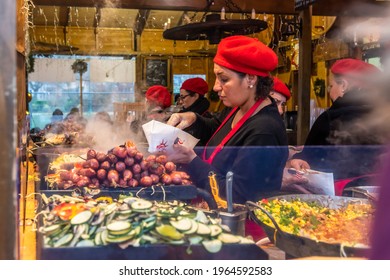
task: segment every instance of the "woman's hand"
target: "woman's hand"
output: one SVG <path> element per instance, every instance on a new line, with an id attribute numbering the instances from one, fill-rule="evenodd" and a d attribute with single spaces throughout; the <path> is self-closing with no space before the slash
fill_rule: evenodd
<path id="1" fill-rule="evenodd" d="M 305 161 L 300 159 L 293 159 L 289 161 L 288 160 L 286 168 L 287 167 L 294 168 L 299 171 L 304 170 L 310 169 L 310 165 Z"/>
<path id="2" fill-rule="evenodd" d="M 176 113 L 172 114 L 167 123 L 169 125 L 176 127 L 180 129 L 184 129 L 192 125 L 196 120 L 196 114 L 193 112 L 186 112 L 182 113 Z"/>
<path id="3" fill-rule="evenodd" d="M 171 154 L 167 156 L 168 161 L 171 161 L 175 163 L 187 164 L 189 163 L 197 156 L 193 149 L 188 148 L 183 145 L 178 144 L 174 144 L 173 147 L 174 152 Z"/>

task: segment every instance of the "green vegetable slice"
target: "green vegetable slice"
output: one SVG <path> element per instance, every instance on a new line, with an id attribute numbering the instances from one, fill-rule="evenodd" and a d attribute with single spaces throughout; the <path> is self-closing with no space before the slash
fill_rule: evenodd
<path id="1" fill-rule="evenodd" d="M 42 234 L 50 235 L 54 233 L 58 230 L 60 230 L 60 225 L 58 224 L 54 224 L 46 227 L 42 227 L 40 228 L 40 232 L 44 233 Z"/>
<path id="2" fill-rule="evenodd" d="M 217 239 L 212 239 L 214 240 L 206 240 L 202 241 L 202 244 L 207 251 L 211 253 L 216 253 L 220 251 L 223 245 L 221 241 Z"/>
<path id="3" fill-rule="evenodd" d="M 170 224 L 178 230 L 181 231 L 187 231 L 191 229 L 192 225 L 192 223 L 190 219 L 186 218 L 176 221 L 172 220 L 171 219 Z"/>
<path id="4" fill-rule="evenodd" d="M 238 243 L 240 242 L 240 238 L 239 237 L 232 234 L 225 233 L 221 233 L 218 237 L 218 239 L 224 243 L 229 244 Z"/>
<path id="5" fill-rule="evenodd" d="M 116 221 L 107 225 L 107 229 L 109 232 L 109 234 L 116 235 L 122 235 L 128 233 L 131 229 L 131 223 L 127 221 Z"/>
<path id="6" fill-rule="evenodd" d="M 176 230 L 173 226 L 169 225 L 164 225 L 164 224 L 155 228 L 158 234 L 164 237 L 166 237 L 173 240 L 179 240 L 183 238 L 183 234 L 182 234 Z"/>
<path id="7" fill-rule="evenodd" d="M 190 220 L 191 222 L 191 228 L 188 230 L 184 232 L 183 233 L 187 235 L 193 234 L 197 232 L 198 228 L 198 223 L 194 220 Z"/>
<path id="8" fill-rule="evenodd" d="M 65 235 L 56 241 L 53 245 L 53 247 L 57 247 L 56 248 L 64 246 L 70 243 L 73 238 L 74 235 L 71 233 L 69 233 Z"/>
<path id="9" fill-rule="evenodd" d="M 153 203 L 149 201 L 140 199 L 132 203 L 131 204 L 131 208 L 134 210 L 145 210 L 150 209 L 153 205 Z"/>
<path id="10" fill-rule="evenodd" d="M 87 210 L 79 213 L 71 219 L 70 223 L 73 225 L 78 225 L 82 224 L 87 223 L 91 220 L 92 216 L 93 215 L 91 211 Z"/>
<path id="11" fill-rule="evenodd" d="M 95 245 L 93 241 L 88 239 L 84 240 L 82 240 L 77 243 L 76 246 L 77 247 L 93 247 Z"/>
<path id="12" fill-rule="evenodd" d="M 211 234 L 211 230 L 210 227 L 202 223 L 198 223 L 197 234 L 202 235 L 209 235 Z"/>
<path id="13" fill-rule="evenodd" d="M 210 236 L 213 237 L 217 236 L 222 233 L 222 228 L 220 226 L 216 225 L 209 225 L 209 227 L 211 231 Z"/>

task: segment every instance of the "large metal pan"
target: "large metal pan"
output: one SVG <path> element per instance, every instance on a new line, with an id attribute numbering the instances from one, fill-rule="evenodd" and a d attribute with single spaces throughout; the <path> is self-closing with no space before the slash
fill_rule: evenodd
<path id="1" fill-rule="evenodd" d="M 289 256 L 297 258 L 303 257 L 316 256 L 352 257 L 367 257 L 369 249 L 368 247 L 351 247 L 340 244 L 334 244 L 318 241 L 308 238 L 284 232 L 280 228 L 273 217 L 266 210 L 250 200 L 246 204 L 250 216 L 255 222 L 261 226 L 266 233 L 268 237 L 275 245 L 277 247 L 285 252 Z M 269 201 L 275 199 L 283 199 L 290 201 L 298 198 L 302 201 L 309 202 L 315 202 L 322 206 L 334 209 L 340 208 L 351 203 L 371 203 L 368 199 L 322 195 L 307 194 L 298 194 L 294 195 L 288 195 L 276 196 L 268 198 Z M 271 220 L 275 227 L 272 227 L 260 221 L 256 216 L 254 212 L 255 207 L 264 212 Z"/>

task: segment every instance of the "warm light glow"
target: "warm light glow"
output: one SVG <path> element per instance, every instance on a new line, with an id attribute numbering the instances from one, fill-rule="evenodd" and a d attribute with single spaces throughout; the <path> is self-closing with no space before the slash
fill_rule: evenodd
<path id="1" fill-rule="evenodd" d="M 225 9 L 226 8 L 222 7 L 221 12 L 221 20 L 225 20 Z"/>

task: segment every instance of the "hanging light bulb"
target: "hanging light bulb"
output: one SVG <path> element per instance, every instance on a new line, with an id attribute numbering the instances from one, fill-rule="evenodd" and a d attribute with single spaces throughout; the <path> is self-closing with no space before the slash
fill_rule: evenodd
<path id="1" fill-rule="evenodd" d="M 226 8 L 222 7 L 221 12 L 221 20 L 225 20 L 226 19 L 225 14 L 225 9 Z"/>

